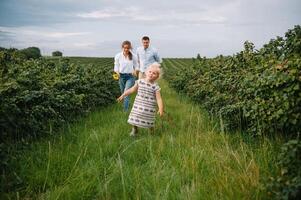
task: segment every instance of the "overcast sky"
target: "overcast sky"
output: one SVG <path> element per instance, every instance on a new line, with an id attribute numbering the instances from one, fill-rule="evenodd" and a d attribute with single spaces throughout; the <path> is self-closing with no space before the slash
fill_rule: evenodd
<path id="1" fill-rule="evenodd" d="M 50 55 L 52 51 L 59 50 L 70 56 L 114 56 L 117 52 L 121 51 L 120 46 L 123 40 L 130 40 L 135 48 L 140 45 L 141 36 L 148 35 L 151 39 L 151 45 L 157 48 L 162 57 L 194 57 L 199 53 L 203 56 L 212 57 L 220 54 L 231 55 L 243 49 L 243 41 L 250 40 L 258 48 L 277 36 L 283 36 L 286 31 L 301 23 L 301 0 L 197 0 L 186 1 L 180 0 L 169 1 L 157 0 L 148 1 L 120 0 L 0 0 L 0 46 L 22 48 L 33 46 L 39 47 L 44 55 Z"/>

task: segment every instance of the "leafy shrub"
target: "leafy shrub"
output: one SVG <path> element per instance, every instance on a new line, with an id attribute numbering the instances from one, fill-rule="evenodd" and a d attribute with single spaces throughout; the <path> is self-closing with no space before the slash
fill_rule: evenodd
<path id="1" fill-rule="evenodd" d="M 44 59 L 32 60 L 24 60 L 15 52 L 5 52 L 0 52 L 0 62 L 1 66 L 0 73 L 0 130 L 1 134 L 0 139 L 11 138 L 18 140 L 24 137 L 33 136 L 33 137 L 42 135 L 58 127 L 66 121 L 72 120 L 77 116 L 85 113 L 97 106 L 103 106 L 113 102 L 118 93 L 118 84 L 111 79 L 111 68 L 100 66 L 71 64 L 68 59 L 62 59 L 56 64 L 50 61 Z"/>
<path id="2" fill-rule="evenodd" d="M 105 106 L 114 102 L 119 92 L 118 83 L 111 78 L 113 58 L 105 58 L 103 63 L 99 63 L 99 59 L 94 60 L 93 65 L 87 63 L 81 64 L 72 64 L 69 59 L 61 59 L 47 60 L 42 58 L 26 60 L 16 49 L 8 49 L 0 52 L 0 144 L 1 192 L 14 188 L 24 187 L 24 183 L 15 172 L 16 170 L 11 164 L 21 150 L 27 146 L 29 139 L 40 137 L 56 133 L 59 127 L 64 123 L 76 120 L 79 116 L 84 115 L 94 108 L 100 106 Z M 14 153 L 11 149 L 15 149 Z"/>
<path id="3" fill-rule="evenodd" d="M 37 47 L 29 47 L 21 50 L 19 50 L 22 55 L 24 55 L 25 59 L 37 59 L 41 57 L 41 53 L 39 48 Z"/>
<path id="4" fill-rule="evenodd" d="M 193 65 L 188 65 L 179 69 L 175 76 L 168 73 L 168 68 L 166 72 L 168 80 L 177 91 L 185 93 L 195 101 L 199 103 L 211 113 L 221 119 L 225 128 L 233 130 L 239 128 L 246 130 L 251 133 L 256 135 L 271 133 L 269 134 L 282 133 L 299 135 L 301 128 L 301 87 L 301 26 L 295 26 L 295 28 L 287 32 L 284 39 L 280 37 L 272 40 L 261 49 L 257 51 L 251 42 L 245 42 L 244 46 L 244 50 L 232 56 L 219 56 L 215 58 L 199 58 L 195 60 Z"/>
<path id="5" fill-rule="evenodd" d="M 63 56 L 63 53 L 59 51 L 54 51 L 53 53 L 52 51 L 52 56 L 56 56 L 61 57 Z"/>
<path id="6" fill-rule="evenodd" d="M 279 172 L 277 176 L 271 178 L 268 187 L 270 199 L 274 199 L 285 200 L 301 199 L 301 140 L 291 140 L 283 145 L 281 149 L 281 153 L 279 155 L 278 161 L 277 165 L 279 166 Z"/>

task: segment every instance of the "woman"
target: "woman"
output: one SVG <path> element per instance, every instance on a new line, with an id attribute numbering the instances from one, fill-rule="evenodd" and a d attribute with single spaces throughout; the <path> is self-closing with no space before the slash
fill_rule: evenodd
<path id="1" fill-rule="evenodd" d="M 119 78 L 119 83 L 121 92 L 123 95 L 124 91 L 125 91 L 133 86 L 135 82 L 136 70 L 138 70 L 138 61 L 136 55 L 134 55 L 131 51 L 132 47 L 130 41 L 124 41 L 122 44 L 122 52 L 116 54 L 114 64 L 114 71 L 118 74 Z M 126 112 L 129 110 L 130 99 L 129 95 L 124 98 L 124 103 L 123 105 Z"/>

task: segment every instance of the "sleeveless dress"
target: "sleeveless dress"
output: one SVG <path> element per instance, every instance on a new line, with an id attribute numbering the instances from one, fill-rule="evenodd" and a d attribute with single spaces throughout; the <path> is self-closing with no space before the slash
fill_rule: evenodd
<path id="1" fill-rule="evenodd" d="M 132 108 L 131 112 L 129 116 L 128 123 L 135 126 L 143 128 L 149 128 L 154 127 L 155 116 L 156 112 L 157 104 L 155 92 L 160 90 L 160 89 L 159 85 L 155 82 L 156 83 L 150 83 L 148 82 L 144 79 L 140 79 L 135 82 L 138 84 L 138 91 Z"/>

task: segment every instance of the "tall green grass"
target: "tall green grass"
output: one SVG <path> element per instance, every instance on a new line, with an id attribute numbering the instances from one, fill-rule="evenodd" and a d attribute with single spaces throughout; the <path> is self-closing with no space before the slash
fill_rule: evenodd
<path id="1" fill-rule="evenodd" d="M 226 134 L 221 132 L 219 126 L 199 108 L 184 97 L 178 95 L 168 87 L 165 81 L 161 81 L 162 95 L 169 118 L 157 119 L 155 134 L 151 135 L 146 129 L 139 129 L 139 135 L 135 138 L 128 136 L 131 128 L 126 122 L 128 114 L 123 112 L 120 104 L 99 109 L 75 124 L 67 124 L 60 134 L 32 144 L 26 149 L 20 152 L 11 164 L 16 170 L 18 176 L 23 182 L 20 187 L 2 195 L 8 199 L 132 199 L 253 199 L 262 199 L 266 197 L 264 186 L 265 181 L 274 173 L 277 168 L 274 164 L 281 140 L 270 140 L 266 138 L 253 138 L 237 133 Z"/>

